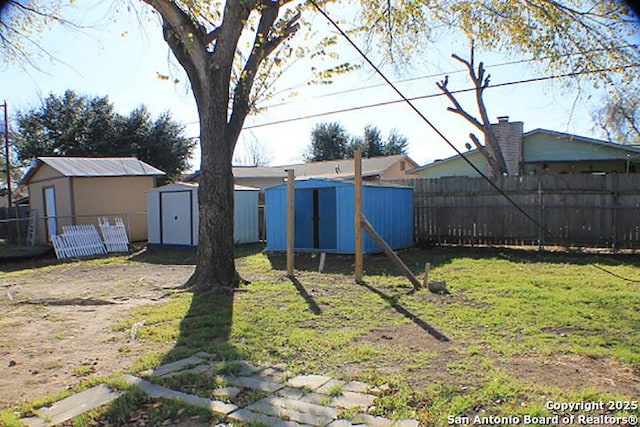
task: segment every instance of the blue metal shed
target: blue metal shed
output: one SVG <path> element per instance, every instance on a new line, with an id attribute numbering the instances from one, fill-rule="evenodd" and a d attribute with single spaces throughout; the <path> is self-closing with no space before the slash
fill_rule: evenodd
<path id="1" fill-rule="evenodd" d="M 350 182 L 316 179 L 295 181 L 295 232 L 294 245 L 296 251 L 312 251 L 345 254 L 355 254 L 354 183 Z M 413 246 L 413 189 L 409 187 L 383 185 L 363 184 L 363 212 L 374 228 L 394 250 Z M 265 206 L 267 251 L 285 251 L 287 242 L 287 185 L 283 184 L 265 189 Z M 374 253 L 383 251 L 365 232 L 363 246 L 364 253 Z"/>

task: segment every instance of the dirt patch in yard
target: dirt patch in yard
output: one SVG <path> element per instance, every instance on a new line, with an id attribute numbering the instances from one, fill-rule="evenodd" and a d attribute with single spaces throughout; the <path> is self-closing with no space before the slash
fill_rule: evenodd
<path id="1" fill-rule="evenodd" d="M 130 331 L 114 332 L 114 326 L 125 319 L 131 311 L 142 305 L 161 302 L 186 280 L 193 271 L 193 265 L 164 265 L 141 263 L 115 263 L 111 265 L 93 265 L 89 262 L 73 262 L 56 268 L 38 268 L 14 275 L 0 276 L 0 379 L 0 409 L 19 401 L 28 401 L 38 397 L 56 394 L 79 383 L 84 378 L 92 376 L 105 376 L 130 368 L 140 355 L 141 345 L 131 340 Z M 152 349 L 150 343 L 144 343 L 145 354 Z M 157 345 L 157 352 L 165 349 Z"/>
<path id="2" fill-rule="evenodd" d="M 630 367 L 610 358 L 594 358 L 585 356 L 568 354 L 566 355 L 550 355 L 546 356 L 538 355 L 511 357 L 502 367 L 521 380 L 533 383 L 540 383 L 557 387 L 564 390 L 578 391 L 587 388 L 591 388 L 607 391 L 614 394 L 622 394 L 628 396 L 640 396 L 640 373 L 635 371 Z"/>
<path id="3" fill-rule="evenodd" d="M 417 325 L 412 323 L 393 327 L 382 328 L 371 332 L 363 338 L 363 342 L 378 343 L 395 346 L 399 351 L 426 352 L 430 354 L 428 363 L 415 369 L 410 381 L 413 387 L 420 388 L 437 381 L 462 386 L 475 386 L 481 384 L 486 370 L 482 365 L 482 361 L 488 358 L 492 360 L 495 366 L 522 382 L 556 387 L 562 390 L 576 392 L 589 388 L 627 396 L 636 396 L 640 394 L 640 372 L 634 372 L 633 368 L 612 358 L 595 358 L 578 355 L 535 355 L 504 357 L 488 354 L 486 349 L 470 349 L 464 341 L 458 340 L 443 342 L 436 340 Z M 395 374 L 405 367 L 399 366 L 389 366 L 383 368 L 386 374 Z"/>

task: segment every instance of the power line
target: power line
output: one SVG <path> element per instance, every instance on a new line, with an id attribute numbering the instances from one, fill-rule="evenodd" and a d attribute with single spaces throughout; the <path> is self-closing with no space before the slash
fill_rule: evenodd
<path id="1" fill-rule="evenodd" d="M 442 93 L 434 93 L 432 94 L 424 95 L 393 100 L 335 110 L 307 115 L 260 124 L 251 125 L 243 127 L 244 130 L 281 124 L 314 118 L 372 108 L 382 107 L 397 104 L 439 97 L 445 95 Z M 610 71 L 619 70 L 620 66 L 615 68 L 610 68 L 594 70 L 585 70 L 576 72 L 547 76 L 536 77 L 514 81 L 495 84 L 487 87 L 489 89 L 537 82 L 570 77 L 574 77 L 587 74 L 595 74 Z M 474 91 L 476 88 L 467 88 L 458 90 L 451 91 L 452 94 L 464 93 Z M 640 64 L 635 64 L 622 67 L 624 69 L 640 67 Z M 194 124 L 199 122 L 192 122 L 189 124 Z"/>
<path id="2" fill-rule="evenodd" d="M 244 126 L 243 130 L 269 126 L 337 114 L 403 103 L 406 103 L 405 99 L 386 101 L 324 112 L 291 118 L 279 120 L 267 123 Z M 487 87 L 489 89 L 544 81 L 591 74 L 595 74 L 612 71 L 619 71 L 620 69 L 639 68 L 640 64 L 632 64 L 622 67 L 616 67 L 593 70 L 586 70 L 568 73 L 537 77 L 495 84 Z M 308 99 L 311 100 L 379 87 L 386 85 L 387 83 L 379 84 L 344 90 L 316 96 Z M 455 73 L 464 72 L 464 70 L 458 70 L 448 73 L 437 73 L 425 76 L 399 80 L 394 83 L 400 83 L 409 81 L 443 76 Z M 444 96 L 442 92 L 433 94 L 423 95 L 406 98 L 411 101 L 415 101 Z M 278 107 L 299 102 L 300 101 L 289 101 L 264 107 L 265 109 Z M 464 93 L 474 91 L 475 87 L 451 91 L 452 94 Z M 517 64 L 519 61 L 512 61 L 514 62 L 496 64 L 492 67 L 507 65 Z M 199 120 L 184 123 L 185 126 L 198 124 Z M 534 61 L 535 59 L 520 60 L 522 62 Z M 640 45 L 630 45 L 627 47 L 640 46 Z"/>
<path id="3" fill-rule="evenodd" d="M 491 68 L 493 69 L 501 67 L 522 64 L 530 62 L 538 62 L 551 59 L 604 51 L 606 51 L 605 47 L 582 52 L 568 53 L 563 55 L 559 55 L 535 58 L 522 59 L 498 63 L 486 66 L 487 69 Z M 380 83 L 332 92 L 308 98 L 308 100 L 311 100 L 340 95 L 365 90 L 386 86 L 386 83 Z M 468 72 L 463 69 L 459 69 L 447 72 L 442 72 L 402 79 L 394 81 L 395 84 L 404 83 L 455 74 Z M 270 105 L 263 107 L 264 109 L 278 107 L 294 103 L 299 101 L 284 101 L 279 103 Z M 640 45 L 631 44 L 623 47 L 628 48 L 638 48 Z M 287 90 L 293 90 L 304 85 L 299 85 L 288 88 Z"/>

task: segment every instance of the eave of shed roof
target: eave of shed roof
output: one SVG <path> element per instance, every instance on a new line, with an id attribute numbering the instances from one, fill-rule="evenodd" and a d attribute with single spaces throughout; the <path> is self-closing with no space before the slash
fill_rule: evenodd
<path id="1" fill-rule="evenodd" d="M 129 176 L 161 176 L 166 174 L 164 172 L 134 157 L 37 157 L 21 181 L 27 184 L 44 163 L 54 169 L 64 176 L 69 177 L 106 177 Z"/>

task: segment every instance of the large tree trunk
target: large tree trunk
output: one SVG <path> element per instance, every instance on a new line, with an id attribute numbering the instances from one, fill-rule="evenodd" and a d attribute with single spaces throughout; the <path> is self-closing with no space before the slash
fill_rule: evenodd
<path id="1" fill-rule="evenodd" d="M 142 0 L 150 5 L 162 16 L 164 37 L 176 58 L 184 68 L 189 78 L 198 109 L 200 128 L 201 159 L 198 196 L 200 225 L 199 231 L 197 265 L 194 273 L 185 286 L 195 291 L 227 292 L 237 286 L 241 280 L 235 269 L 234 256 L 234 192 L 232 166 L 233 153 L 245 119 L 250 110 L 252 87 L 263 60 L 297 30 L 300 14 L 290 10 L 287 18 L 277 21 L 281 2 L 269 0 L 229 0 L 225 2 L 176 2 L 169 0 Z M 255 40 L 248 56 L 242 61 L 242 55 L 238 55 L 238 44 L 252 12 L 257 10 L 260 16 L 255 27 Z M 222 21 L 211 30 L 212 22 L 203 17 L 210 16 L 199 12 L 210 6 L 222 13 Z M 242 63 L 242 72 L 230 92 L 234 62 Z M 231 91 L 234 100 L 230 106 Z"/>
<path id="2" fill-rule="evenodd" d="M 239 284 L 240 278 L 235 269 L 234 256 L 234 186 L 232 168 L 232 162 L 235 140 L 230 140 L 225 131 L 227 110 L 225 102 L 219 102 L 221 98 L 215 97 L 215 90 L 208 96 L 196 96 L 200 116 L 201 162 L 198 193 L 200 218 L 197 261 L 195 272 L 186 284 L 189 289 L 196 291 L 228 292 Z"/>

